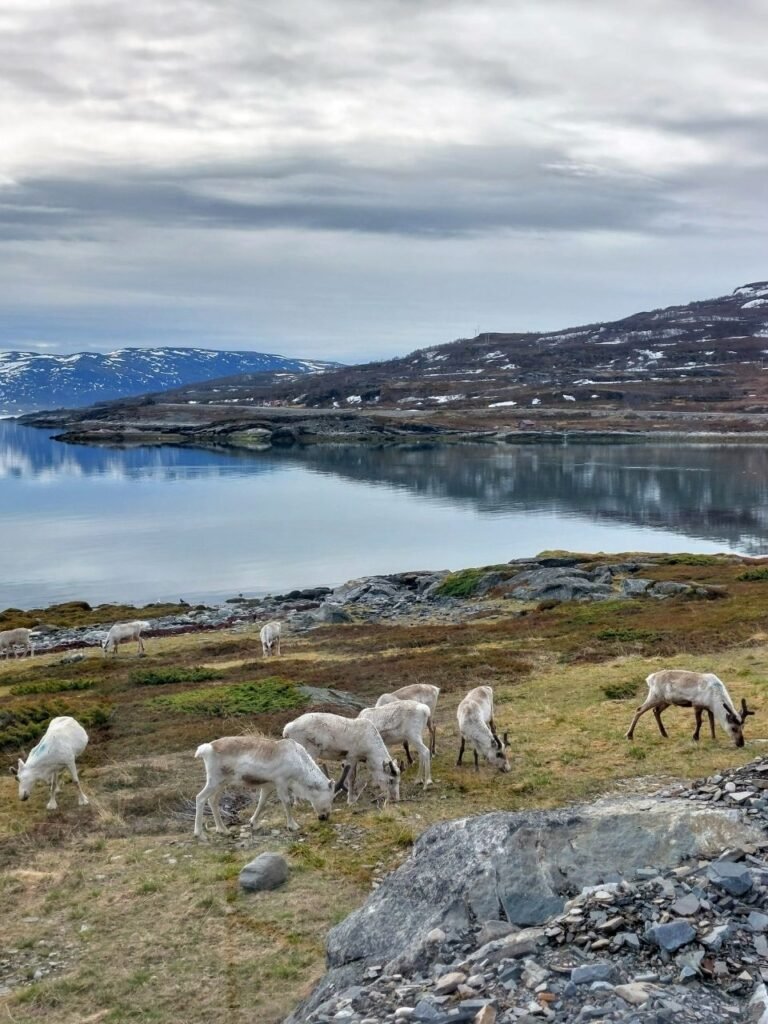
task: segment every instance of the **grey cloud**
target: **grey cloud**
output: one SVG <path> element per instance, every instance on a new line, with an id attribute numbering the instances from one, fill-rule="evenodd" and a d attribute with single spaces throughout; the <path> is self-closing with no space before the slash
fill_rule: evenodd
<path id="1" fill-rule="evenodd" d="M 666 231 L 676 208 L 674 198 L 657 182 L 606 176 L 592 168 L 557 160 L 554 152 L 520 154 L 510 150 L 478 147 L 430 154 L 408 166 L 386 170 L 328 158 L 314 162 L 313 155 L 266 164 L 263 168 L 221 167 L 194 172 L 107 177 L 102 173 L 85 179 L 39 178 L 1 192 L 0 236 L 26 222 L 35 238 L 46 227 L 53 238 L 76 227 L 86 232 L 125 219 L 161 226 L 201 226 L 255 230 L 287 227 L 327 231 L 392 234 L 407 236 L 446 236 L 513 231 Z"/>

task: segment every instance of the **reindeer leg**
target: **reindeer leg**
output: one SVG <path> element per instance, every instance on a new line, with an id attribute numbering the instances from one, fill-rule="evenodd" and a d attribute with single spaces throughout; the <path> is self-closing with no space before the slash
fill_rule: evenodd
<path id="1" fill-rule="evenodd" d="M 703 708 L 696 706 L 694 709 L 696 727 L 692 739 L 698 743 L 703 717 Z"/>
<path id="2" fill-rule="evenodd" d="M 462 762 L 462 758 L 465 750 L 465 741 L 463 737 L 461 738 L 460 748 L 456 765 L 460 766 Z"/>
<path id="3" fill-rule="evenodd" d="M 632 721 L 630 727 L 625 736 L 628 740 L 632 740 L 635 727 L 640 717 L 655 706 L 653 701 L 647 701 L 637 709 Z"/>
<path id="4" fill-rule="evenodd" d="M 663 725 L 661 718 L 662 713 L 669 705 L 665 703 L 656 706 L 653 709 L 654 716 L 657 722 L 658 727 L 662 737 L 667 738 L 669 737 Z"/>
<path id="5" fill-rule="evenodd" d="M 716 738 L 715 733 L 715 717 L 713 712 L 710 708 L 706 708 L 709 720 L 711 736 L 713 740 Z"/>
<path id="6" fill-rule="evenodd" d="M 479 773 L 479 759 L 478 754 L 476 749 L 473 749 L 475 771 Z"/>
<path id="7" fill-rule="evenodd" d="M 403 747 L 406 754 L 409 766 L 413 764 L 414 760 L 410 752 L 407 739 L 403 743 Z"/>
<path id="8" fill-rule="evenodd" d="M 433 757 L 436 752 L 436 727 L 433 722 L 431 718 L 429 719 L 428 726 L 430 734 L 430 753 Z"/>

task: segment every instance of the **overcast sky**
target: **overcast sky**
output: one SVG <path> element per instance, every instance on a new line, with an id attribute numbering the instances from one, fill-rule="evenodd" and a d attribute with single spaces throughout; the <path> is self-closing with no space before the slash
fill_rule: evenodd
<path id="1" fill-rule="evenodd" d="M 226 0 L 3 0 L 0 17 L 0 347 L 59 351 L 161 343 L 252 349 L 353 361 L 388 356 L 487 330 L 553 329 L 724 293 L 745 282 L 768 278 L 768 74 L 765 0 L 639 0 L 631 5 L 599 0 Z"/>

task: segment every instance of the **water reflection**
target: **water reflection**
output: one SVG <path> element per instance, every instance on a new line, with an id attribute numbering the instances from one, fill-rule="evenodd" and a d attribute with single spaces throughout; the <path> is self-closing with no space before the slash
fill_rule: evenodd
<path id="1" fill-rule="evenodd" d="M 484 515 L 507 515 L 510 510 L 547 511 L 672 531 L 748 553 L 765 553 L 768 542 L 768 448 L 755 445 L 558 445 L 457 448 L 423 448 L 415 451 L 321 448 L 287 452 L 279 458 L 319 471 L 356 480 L 405 488 L 425 498 L 470 503 Z"/>
<path id="2" fill-rule="evenodd" d="M 411 450 L 328 447 L 260 453 L 217 453 L 173 448 L 116 450 L 63 445 L 50 440 L 46 432 L 0 423 L 0 520 L 5 540 L 0 557 L 0 606 L 29 605 L 79 597 L 92 600 L 214 597 L 341 581 L 354 576 L 413 568 L 450 568 L 501 561 L 553 547 L 581 550 L 729 550 L 764 554 L 768 548 L 768 450 L 760 447 L 654 445 L 421 448 Z"/>

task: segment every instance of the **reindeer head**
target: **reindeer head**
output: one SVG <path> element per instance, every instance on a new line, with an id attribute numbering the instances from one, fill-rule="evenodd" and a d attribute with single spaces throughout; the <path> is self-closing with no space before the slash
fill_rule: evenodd
<path id="1" fill-rule="evenodd" d="M 743 734 L 743 726 L 748 716 L 756 714 L 753 710 L 748 709 L 746 700 L 742 698 L 741 707 L 741 712 L 737 713 L 730 707 L 724 703 L 723 704 L 728 732 L 732 739 L 736 747 L 743 747 L 745 742 Z"/>
<path id="2" fill-rule="evenodd" d="M 315 785 L 310 797 L 310 801 L 320 821 L 328 820 L 333 802 L 338 793 L 346 790 L 345 781 L 350 768 L 350 764 L 344 764 L 341 776 L 336 783 L 331 778 L 320 786 Z"/>
<path id="3" fill-rule="evenodd" d="M 26 765 L 24 758 L 19 758 L 17 765 L 10 766 L 9 771 L 17 780 L 19 784 L 19 796 L 22 801 L 26 801 L 29 797 L 35 778 L 30 776 L 30 772 L 25 771 Z"/>
<path id="4" fill-rule="evenodd" d="M 498 769 L 501 773 L 507 773 L 511 771 L 511 767 L 508 760 L 507 751 L 509 749 L 508 734 L 506 731 L 503 735 L 503 742 L 496 734 L 492 738 L 492 746 L 490 751 L 487 755 L 487 760 Z"/>
<path id="5" fill-rule="evenodd" d="M 385 796 L 385 802 L 399 802 L 400 798 L 400 781 L 401 763 L 390 759 L 382 762 L 384 776 Z"/>

